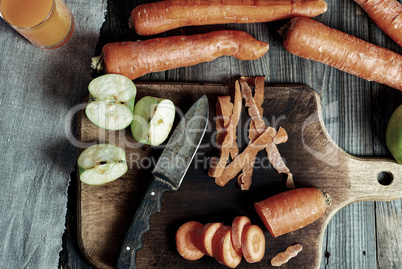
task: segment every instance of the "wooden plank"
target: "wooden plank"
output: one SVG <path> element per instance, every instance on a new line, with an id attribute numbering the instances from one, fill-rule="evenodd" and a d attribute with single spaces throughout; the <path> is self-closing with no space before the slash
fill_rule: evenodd
<path id="1" fill-rule="evenodd" d="M 320 256 L 324 231 L 328 222 L 335 213 L 344 206 L 357 201 L 370 200 L 396 199 L 402 196 L 402 168 L 396 164 L 382 159 L 363 159 L 353 157 L 341 150 L 329 137 L 323 125 L 318 95 L 310 89 L 294 86 L 267 86 L 265 90 L 264 117 L 271 122 L 277 122 L 288 131 L 290 141 L 279 147 L 283 157 L 294 174 L 297 186 L 314 186 L 327 191 L 332 196 L 333 201 L 324 217 L 301 230 L 274 239 L 265 231 L 267 238 L 267 251 L 263 262 L 252 265 L 243 262 L 239 268 L 267 268 L 270 258 L 295 242 L 303 244 L 305 248 L 300 255 L 283 268 L 315 268 L 320 265 Z M 206 92 L 210 101 L 210 128 L 205 135 L 202 145 L 179 190 L 164 194 L 162 201 L 162 211 L 151 218 L 151 230 L 144 236 L 144 248 L 138 252 L 138 267 L 143 268 L 176 268 L 190 265 L 197 268 L 208 268 L 217 264 L 213 259 L 207 257 L 195 262 L 189 262 L 181 258 L 175 249 L 174 236 L 177 229 L 184 221 L 197 220 L 203 223 L 218 221 L 230 224 L 236 215 L 248 215 L 254 223 L 262 225 L 253 208 L 253 204 L 285 189 L 283 178 L 270 168 L 255 168 L 254 181 L 251 191 L 243 192 L 237 187 L 235 180 L 223 188 L 217 186 L 207 174 L 207 159 L 217 153 L 211 144 L 214 130 L 214 104 L 218 95 L 233 95 L 232 87 L 215 85 L 138 83 L 138 99 L 145 95 L 162 96 L 172 99 L 182 111 L 186 111 L 196 99 Z M 161 150 L 146 150 L 133 140 L 129 131 L 107 132 L 96 127 L 83 115 L 79 121 L 79 137 L 82 142 L 100 141 L 113 143 L 125 148 L 130 168 L 129 172 L 119 180 L 103 186 L 91 186 L 79 184 L 78 231 L 81 249 L 89 261 L 99 268 L 111 268 L 116 260 L 123 237 L 133 213 L 149 183 L 149 173 L 151 166 L 146 169 L 141 169 L 141 162 L 146 157 L 156 159 Z M 340 237 L 347 237 L 359 232 L 373 229 L 364 227 L 365 221 L 356 226 L 359 220 L 353 213 L 353 229 L 341 229 L 345 233 L 333 232 Z M 386 187 L 377 183 L 377 173 L 383 169 L 393 172 L 395 177 L 394 183 Z M 373 234 L 363 234 L 360 244 L 370 253 Z M 243 113 L 239 125 L 241 130 L 247 129 L 247 114 Z M 360 202 L 352 213 L 362 212 L 368 217 L 370 210 L 362 211 Z M 371 260 L 366 260 L 359 263 L 369 265 Z M 338 239 L 336 242 L 353 242 Z M 347 262 L 336 261 L 337 265 Z M 360 250 L 354 258 L 360 256 Z M 239 145 L 246 145 L 245 140 Z"/>
<path id="2" fill-rule="evenodd" d="M 242 62 L 229 58 L 218 59 L 212 64 L 204 64 L 172 71 L 151 74 L 138 79 L 160 81 L 164 80 L 227 83 L 233 82 L 238 75 L 267 75 L 267 82 L 278 83 L 299 83 L 312 87 L 322 97 L 323 119 L 331 138 L 345 150 L 359 155 L 370 156 L 370 151 L 375 156 L 390 156 L 385 146 L 384 132 L 387 119 L 394 108 L 402 102 L 402 93 L 376 83 L 362 81 L 361 79 L 345 74 L 327 66 L 299 58 L 289 54 L 281 47 L 282 39 L 276 32 L 286 21 L 279 21 L 254 26 L 262 29 L 256 31 L 253 26 L 225 26 L 233 29 L 239 27 L 253 34 L 257 32 L 257 37 L 270 42 L 270 51 L 258 63 L 250 62 Z M 370 249 L 375 245 L 379 255 L 371 265 L 374 269 L 378 263 L 382 268 L 402 267 L 397 256 L 401 251 L 401 247 L 391 250 L 388 246 L 391 238 L 400 238 L 401 225 L 392 221 L 395 211 L 399 214 L 400 203 L 396 203 L 396 207 L 380 205 L 384 210 L 376 217 L 376 227 L 372 227 L 372 216 L 378 210 L 379 206 L 374 207 L 369 204 L 364 206 L 351 205 L 343 209 L 344 214 L 332 220 L 327 230 L 328 237 L 328 249 L 322 252 L 330 251 L 329 262 L 332 268 L 342 268 L 343 261 L 348 260 L 350 268 L 364 268 L 365 264 L 362 259 L 355 259 L 366 247 L 364 242 L 355 239 L 376 230 L 376 244 L 372 243 Z M 402 49 L 386 36 L 357 6 L 353 1 L 328 1 L 328 11 L 315 19 L 335 28 L 357 35 L 362 38 L 400 53 Z M 138 36 L 128 28 L 126 22 L 130 10 L 135 6 L 150 1 L 128 1 L 108 0 L 108 10 L 97 50 L 98 54 L 102 45 L 107 42 L 151 38 Z M 355 230 L 349 237 L 337 237 L 339 224 L 347 230 L 353 230 L 354 223 L 350 221 L 353 214 L 358 214 L 359 227 L 365 227 L 364 231 Z M 73 245 L 67 252 L 70 256 L 72 268 L 80 268 L 80 256 L 74 255 Z M 365 118 L 363 127 L 358 124 L 348 125 L 352 119 Z M 192 29 L 184 28 L 174 33 L 192 33 Z M 364 140 L 369 132 L 372 142 Z M 366 148 L 374 147 L 374 152 Z M 70 229 L 74 230 L 74 225 L 69 225 Z M 345 134 L 346 127 L 350 133 Z M 370 215 L 367 219 L 365 212 Z M 340 244 L 338 239 L 345 243 Z"/>

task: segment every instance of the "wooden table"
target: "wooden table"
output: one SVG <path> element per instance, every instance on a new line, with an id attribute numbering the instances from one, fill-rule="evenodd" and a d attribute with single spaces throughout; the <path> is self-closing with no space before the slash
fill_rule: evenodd
<path id="1" fill-rule="evenodd" d="M 385 145 L 385 130 L 390 115 L 402 101 L 402 93 L 396 90 L 380 84 L 366 81 L 321 64 L 295 57 L 282 48 L 282 38 L 277 31 L 286 21 L 243 25 L 224 25 L 182 28 L 159 35 L 160 37 L 173 35 L 202 33 L 222 29 L 230 29 L 243 30 L 260 40 L 269 42 L 270 50 L 263 58 L 253 61 L 240 61 L 230 57 L 222 57 L 210 62 L 187 68 L 181 68 L 147 75 L 137 79 L 145 81 L 198 82 L 224 84 L 233 83 L 238 76 L 249 76 L 266 75 L 266 83 L 301 84 L 308 86 L 317 91 L 321 98 L 324 122 L 331 137 L 339 146 L 349 153 L 358 156 L 372 156 L 391 157 Z M 325 235 L 321 268 L 402 268 L 402 200 L 389 202 L 360 202 L 349 205 L 336 214 L 329 223 Z M 402 49 L 379 29 L 353 1 L 328 1 L 328 12 L 315 18 L 327 25 L 402 54 Z M 101 30 L 96 54 L 100 53 L 101 47 L 108 42 L 143 39 L 128 28 L 127 19 L 132 8 L 147 1 L 109 0 L 105 23 Z M 77 246 L 76 205 L 76 180 L 74 176 L 70 186 L 67 225 L 60 262 L 61 268 L 92 268 L 79 251 Z"/>

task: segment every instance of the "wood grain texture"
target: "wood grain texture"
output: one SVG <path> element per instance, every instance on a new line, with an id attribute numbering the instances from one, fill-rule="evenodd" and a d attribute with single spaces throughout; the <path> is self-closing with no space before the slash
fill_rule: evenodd
<path id="1" fill-rule="evenodd" d="M 323 124 L 319 97 L 313 90 L 300 86 L 271 86 L 265 88 L 264 117 L 273 128 L 281 126 L 288 132 L 289 140 L 286 144 L 279 146 L 282 156 L 293 173 L 297 187 L 313 186 L 328 192 L 332 198 L 332 202 L 323 218 L 301 230 L 275 238 L 270 237 L 266 229 L 267 251 L 262 263 L 250 265 L 243 261 L 239 268 L 267 268 L 270 259 L 289 245 L 300 242 L 304 247 L 303 252 L 282 268 L 316 268 L 320 266 L 322 243 L 327 223 L 336 212 L 350 203 L 366 200 L 390 200 L 402 198 L 402 167 L 392 161 L 379 158 L 360 158 L 351 156 L 338 147 L 330 138 Z M 179 226 L 186 221 L 196 220 L 202 223 L 223 222 L 229 225 L 236 215 L 247 215 L 255 223 L 264 227 L 253 209 L 252 204 L 284 190 L 284 178 L 265 163 L 265 167 L 255 167 L 252 188 L 248 191 L 240 191 L 234 179 L 224 188 L 218 187 L 207 174 L 208 158 L 217 154 L 217 149 L 213 147 L 215 127 L 213 106 L 210 106 L 210 125 L 199 150 L 184 180 L 181 188 L 176 192 L 166 192 L 162 198 L 162 211 L 151 217 L 151 229 L 144 237 L 144 248 L 137 253 L 138 268 L 182 268 L 188 266 L 199 268 L 208 268 L 217 264 L 212 258 L 204 258 L 195 262 L 186 261 L 177 254 L 174 243 L 174 235 Z M 117 255 L 126 229 L 149 180 L 150 166 L 140 169 L 138 165 L 150 157 L 155 161 L 160 153 L 160 149 L 144 151 L 140 144 L 132 140 L 130 131 L 108 132 L 98 129 L 84 116 L 80 118 L 79 137 L 82 142 L 91 142 L 99 136 L 102 142 L 110 142 L 125 148 L 130 168 L 129 172 L 119 180 L 103 186 L 90 186 L 80 183 L 79 188 L 78 229 L 81 249 L 86 256 L 97 268 L 112 268 L 117 259 Z M 137 84 L 138 98 L 144 95 L 163 96 L 171 99 L 183 112 L 204 93 L 208 95 L 210 104 L 215 104 L 217 95 L 233 95 L 232 86 L 185 84 Z M 244 111 L 239 124 L 239 144 L 243 149 L 247 142 L 243 139 L 247 136 L 248 116 Z M 377 180 L 377 176 L 382 170 L 392 173 L 394 180 L 388 185 L 381 185 Z M 264 154 L 259 154 L 260 159 L 264 165 Z"/>
<path id="2" fill-rule="evenodd" d="M 193 34 L 222 29 L 244 30 L 259 39 L 270 43 L 270 51 L 258 61 L 243 62 L 227 57 L 217 58 L 214 62 L 147 75 L 137 80 L 156 81 L 179 81 L 231 84 L 238 75 L 250 76 L 267 75 L 267 83 L 293 83 L 307 85 L 317 92 L 321 99 L 323 120 L 330 136 L 342 149 L 356 156 L 370 156 L 391 157 L 385 146 L 385 127 L 392 112 L 402 101 L 402 94 L 394 89 L 376 83 L 368 82 L 324 65 L 299 58 L 288 53 L 282 47 L 282 38 L 277 32 L 287 21 L 247 25 L 229 25 L 181 28 L 161 36 L 181 34 Z M 390 202 L 361 202 L 350 204 L 338 212 L 330 221 L 324 236 L 321 268 L 402 268 L 400 254 L 402 250 L 402 241 L 401 200 Z M 401 54 L 402 49 L 381 31 L 353 1 L 328 1 L 328 11 L 315 19 L 328 25 Z M 108 6 L 95 55 L 99 54 L 101 46 L 107 42 L 144 39 L 128 29 L 127 19 L 132 8 L 147 1 L 108 0 Z M 76 235 L 75 192 L 74 183 L 70 183 L 70 204 L 64 250 L 62 254 L 62 263 L 73 269 L 92 268 L 77 250 Z M 82 88 L 82 95 L 87 90 Z"/>

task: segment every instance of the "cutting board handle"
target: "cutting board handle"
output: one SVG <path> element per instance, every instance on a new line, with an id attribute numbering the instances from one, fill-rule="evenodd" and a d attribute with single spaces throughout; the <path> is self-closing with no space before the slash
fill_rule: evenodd
<path id="1" fill-rule="evenodd" d="M 350 189 L 352 193 L 351 197 L 352 197 L 357 201 L 371 200 L 388 201 L 402 198 L 402 165 L 401 165 L 394 161 L 381 158 L 359 158 L 351 156 L 348 160 L 348 162 L 350 173 Z"/>

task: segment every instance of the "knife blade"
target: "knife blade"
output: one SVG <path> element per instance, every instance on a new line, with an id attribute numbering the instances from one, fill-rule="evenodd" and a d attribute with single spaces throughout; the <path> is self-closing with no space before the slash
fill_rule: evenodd
<path id="1" fill-rule="evenodd" d="M 136 268 L 136 254 L 143 246 L 142 240 L 145 233 L 150 230 L 150 217 L 154 214 L 160 211 L 162 194 L 166 191 L 171 190 L 175 191 L 179 188 L 184 177 L 200 144 L 205 132 L 208 122 L 208 118 L 209 110 L 207 97 L 204 95 L 191 107 L 180 121 L 178 125 L 172 134 L 156 165 L 152 171 L 153 179 L 143 199 L 132 220 L 122 245 L 117 264 L 118 269 Z"/>

